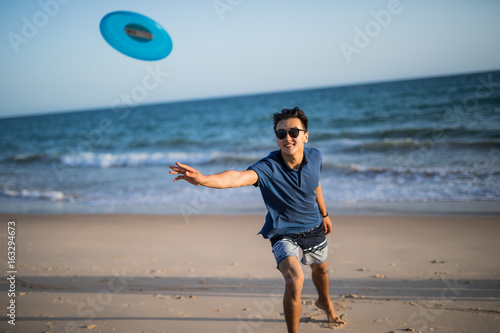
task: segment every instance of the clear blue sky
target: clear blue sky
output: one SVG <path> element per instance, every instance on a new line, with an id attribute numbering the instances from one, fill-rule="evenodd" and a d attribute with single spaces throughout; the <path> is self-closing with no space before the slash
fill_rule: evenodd
<path id="1" fill-rule="evenodd" d="M 500 69 L 500 1 L 494 0 L 380 0 L 363 1 L 247 0 L 144 1 L 120 0 L 22 0 L 0 2 L 0 41 L 1 99 L 0 117 L 110 107 L 117 103 L 128 103 L 121 96 L 135 94 L 130 102 L 142 104 L 308 88 Z M 99 23 L 106 14 L 118 10 L 134 11 L 154 19 L 168 31 L 173 41 L 173 51 L 167 58 L 154 62 L 142 61 L 125 56 L 109 46 L 100 35 Z M 13 45 L 12 39 L 14 35 L 24 38 L 23 43 Z M 155 82 L 146 77 L 152 72 L 160 73 Z M 142 89 L 146 79 L 150 90 Z M 32 23 L 37 30 L 26 28 Z"/>

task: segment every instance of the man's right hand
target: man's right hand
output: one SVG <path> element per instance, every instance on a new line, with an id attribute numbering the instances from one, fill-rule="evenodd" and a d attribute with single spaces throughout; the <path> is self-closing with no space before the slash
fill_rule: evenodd
<path id="1" fill-rule="evenodd" d="M 181 174 L 175 178 L 174 181 L 175 182 L 182 179 L 196 186 L 203 185 L 203 181 L 206 176 L 202 175 L 199 171 L 187 165 L 176 162 L 176 166 L 169 166 L 173 171 L 168 172 L 171 174 Z"/>

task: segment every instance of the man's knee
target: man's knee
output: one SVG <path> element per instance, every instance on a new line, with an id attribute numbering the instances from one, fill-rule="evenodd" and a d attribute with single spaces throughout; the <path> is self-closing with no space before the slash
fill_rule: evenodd
<path id="1" fill-rule="evenodd" d="M 286 285 L 287 290 L 294 292 L 300 292 L 302 288 L 304 281 L 304 275 L 302 269 L 298 260 L 294 257 L 289 257 L 284 260 L 280 265 L 280 271 L 282 272 Z"/>
<path id="2" fill-rule="evenodd" d="M 328 274 L 328 264 L 329 263 L 325 262 L 321 264 L 315 264 L 311 265 L 311 268 L 314 274 Z"/>
<path id="3" fill-rule="evenodd" d="M 289 285 L 296 287 L 302 287 L 302 286 L 304 282 L 304 277 L 302 273 L 303 272 L 301 272 L 297 274 L 293 272 L 289 274 L 287 274 L 284 276 L 286 284 Z"/>
<path id="4" fill-rule="evenodd" d="M 304 280 L 304 276 L 288 276 L 290 277 L 285 277 L 286 291 L 287 292 L 292 295 L 300 297 L 302 290 Z"/>

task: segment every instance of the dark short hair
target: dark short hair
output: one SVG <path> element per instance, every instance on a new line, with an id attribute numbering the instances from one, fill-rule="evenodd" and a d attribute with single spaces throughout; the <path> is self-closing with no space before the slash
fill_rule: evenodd
<path id="1" fill-rule="evenodd" d="M 303 129 L 307 132 L 308 125 L 308 121 L 307 117 L 303 111 L 297 107 L 292 108 L 294 109 L 289 109 L 285 108 L 280 112 L 274 113 L 273 117 L 274 125 L 274 129 L 276 132 L 276 128 L 279 121 L 292 118 L 298 118 L 301 122 L 304 128 Z"/>

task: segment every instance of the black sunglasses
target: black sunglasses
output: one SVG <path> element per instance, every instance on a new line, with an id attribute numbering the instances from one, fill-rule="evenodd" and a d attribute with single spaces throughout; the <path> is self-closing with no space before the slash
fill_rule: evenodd
<path id="1" fill-rule="evenodd" d="M 289 134 L 291 138 L 297 138 L 301 130 L 302 131 L 306 132 L 306 130 L 295 128 L 291 128 L 293 129 L 287 130 L 289 131 L 282 129 L 275 131 L 276 137 L 281 140 L 286 138 L 287 134 Z"/>

